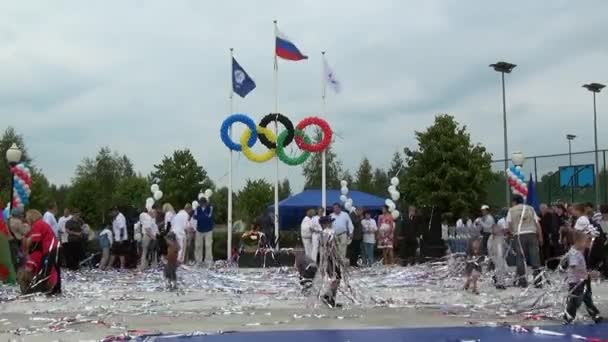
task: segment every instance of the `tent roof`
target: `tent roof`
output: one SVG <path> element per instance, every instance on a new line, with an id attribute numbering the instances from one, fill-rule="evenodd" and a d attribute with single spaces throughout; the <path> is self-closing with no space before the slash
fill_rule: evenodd
<path id="1" fill-rule="evenodd" d="M 321 202 L 321 190 L 312 189 L 310 190 L 304 190 L 303 192 L 294 195 L 280 202 L 279 203 L 279 208 L 297 208 L 306 207 L 311 208 L 318 207 Z M 383 198 L 359 191 L 350 190 L 347 196 L 353 199 L 353 205 L 357 207 L 363 207 L 371 209 L 379 209 L 383 206 L 385 201 Z M 341 192 L 338 190 L 327 190 L 327 205 L 330 206 L 336 202 L 340 203 Z M 269 207 L 274 209 L 274 204 Z"/>

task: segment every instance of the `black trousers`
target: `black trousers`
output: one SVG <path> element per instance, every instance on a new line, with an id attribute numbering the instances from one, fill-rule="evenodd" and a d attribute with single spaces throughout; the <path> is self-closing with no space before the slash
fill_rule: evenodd
<path id="1" fill-rule="evenodd" d="M 403 240 L 400 243 L 400 251 L 399 255 L 402 260 L 402 266 L 412 265 L 416 263 L 416 252 L 418 248 L 418 244 L 417 240 L 413 239 Z"/>
<path id="2" fill-rule="evenodd" d="M 593 302 L 592 296 L 591 281 L 589 276 L 585 281 L 577 284 L 569 284 L 570 295 L 569 295 L 566 312 L 573 318 L 576 318 L 576 313 L 583 302 L 586 307 L 587 311 L 592 318 L 598 315 L 599 311 Z"/>
<path id="3" fill-rule="evenodd" d="M 63 246 L 66 267 L 71 270 L 78 270 L 81 262 L 83 258 L 84 251 L 83 246 L 83 240 L 73 240 L 66 242 Z"/>
<path id="4" fill-rule="evenodd" d="M 350 266 L 358 266 L 357 262 L 361 253 L 361 246 L 362 240 L 352 240 L 351 244 L 348 246 L 347 251 L 348 259 L 349 257 Z"/>

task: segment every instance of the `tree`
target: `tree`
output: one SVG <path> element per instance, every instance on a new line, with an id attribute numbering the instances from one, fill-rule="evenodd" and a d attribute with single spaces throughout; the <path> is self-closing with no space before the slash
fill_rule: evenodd
<path id="1" fill-rule="evenodd" d="M 456 217 L 479 206 L 486 198 L 486 186 L 492 180 L 491 161 L 491 156 L 484 147 L 478 144 L 474 146 L 470 140 L 470 136 L 466 131 L 466 126 L 460 127 L 453 117 L 446 114 L 436 116 L 434 124 L 424 132 L 415 132 L 419 147 L 416 151 L 405 148 L 405 154 L 407 159 L 408 171 L 404 188 L 408 189 L 406 196 L 409 202 L 427 206 L 434 206 L 442 212 L 450 212 Z"/>
<path id="2" fill-rule="evenodd" d="M 374 191 L 373 174 L 373 169 L 368 159 L 364 157 L 361 162 L 358 169 L 355 177 L 356 177 L 354 188 L 360 191 L 368 193 L 372 193 Z"/>
<path id="3" fill-rule="evenodd" d="M 159 185 L 164 194 L 163 202 L 171 203 L 178 208 L 197 199 L 199 191 L 209 189 L 214 189 L 214 183 L 208 178 L 207 173 L 203 167 L 198 164 L 189 149 L 183 150 L 176 150 L 171 157 L 165 156 L 159 165 L 154 165 L 155 170 L 151 173 L 150 178 L 158 180 Z"/>
<path id="4" fill-rule="evenodd" d="M 227 224 L 227 213 L 228 205 L 227 207 L 228 193 L 228 187 L 222 187 L 215 191 L 211 197 L 210 202 L 213 207 L 213 214 L 214 222 L 220 224 Z M 237 195 L 233 192 L 232 196 L 233 200 L 233 222 L 236 218 L 235 214 L 236 212 L 237 200 Z"/>
<path id="5" fill-rule="evenodd" d="M 341 180 L 345 180 L 348 184 L 349 189 L 353 189 L 353 186 L 356 186 L 356 184 L 354 184 L 354 181 L 352 176 L 348 170 L 345 170 L 342 174 Z"/>
<path id="6" fill-rule="evenodd" d="M 291 194 L 292 194 L 289 180 L 286 177 L 279 185 L 279 201 L 283 200 L 291 196 Z"/>
<path id="7" fill-rule="evenodd" d="M 380 168 L 376 168 L 374 172 L 373 181 L 373 191 L 372 193 L 378 196 L 385 197 L 387 196 L 388 192 L 387 190 L 390 182 L 386 172 Z"/>
<path id="8" fill-rule="evenodd" d="M 273 187 L 270 183 L 263 179 L 252 180 L 248 179 L 245 185 L 238 195 L 238 218 L 250 221 L 264 212 L 268 205 L 272 204 L 274 197 L 274 192 Z"/>
<path id="9" fill-rule="evenodd" d="M 322 175 L 322 153 L 313 153 L 306 162 L 303 167 L 303 175 L 305 179 L 304 189 L 321 189 Z M 326 150 L 326 185 L 328 189 L 340 189 L 340 176 L 342 173 L 342 164 L 333 150 L 331 144 Z M 315 141 L 320 141 L 322 137 L 322 132 L 318 129 L 315 134 Z"/>
<path id="10" fill-rule="evenodd" d="M 95 224 L 106 221 L 107 213 L 112 206 L 117 205 L 140 207 L 144 204 L 141 197 L 144 178 L 135 175 L 132 164 L 128 157 L 112 151 L 107 147 L 102 147 L 95 158 L 86 158 L 77 166 L 70 191 L 67 196 L 67 203 L 69 207 L 79 209 L 87 221 Z"/>

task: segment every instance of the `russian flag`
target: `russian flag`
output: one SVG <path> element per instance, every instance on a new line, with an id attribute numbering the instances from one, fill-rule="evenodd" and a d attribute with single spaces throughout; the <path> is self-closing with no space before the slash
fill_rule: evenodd
<path id="1" fill-rule="evenodd" d="M 308 57 L 302 54 L 296 46 L 282 33 L 277 29 L 276 33 L 275 54 L 280 58 L 293 61 L 297 61 L 307 59 Z"/>

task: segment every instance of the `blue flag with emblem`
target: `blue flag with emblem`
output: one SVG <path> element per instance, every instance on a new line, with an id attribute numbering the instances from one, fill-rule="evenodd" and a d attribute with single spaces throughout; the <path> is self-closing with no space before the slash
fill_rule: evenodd
<path id="1" fill-rule="evenodd" d="M 247 96 L 252 90 L 256 88 L 256 84 L 253 80 L 239 64 L 233 57 L 232 62 L 232 79 L 233 91 L 237 94 L 243 98 Z"/>
<path id="2" fill-rule="evenodd" d="M 534 208 L 537 214 L 541 213 L 540 212 L 540 207 L 536 190 L 535 182 L 532 176 L 532 174 L 530 174 L 530 176 L 528 184 L 528 193 L 527 200 L 528 204 Z"/>

